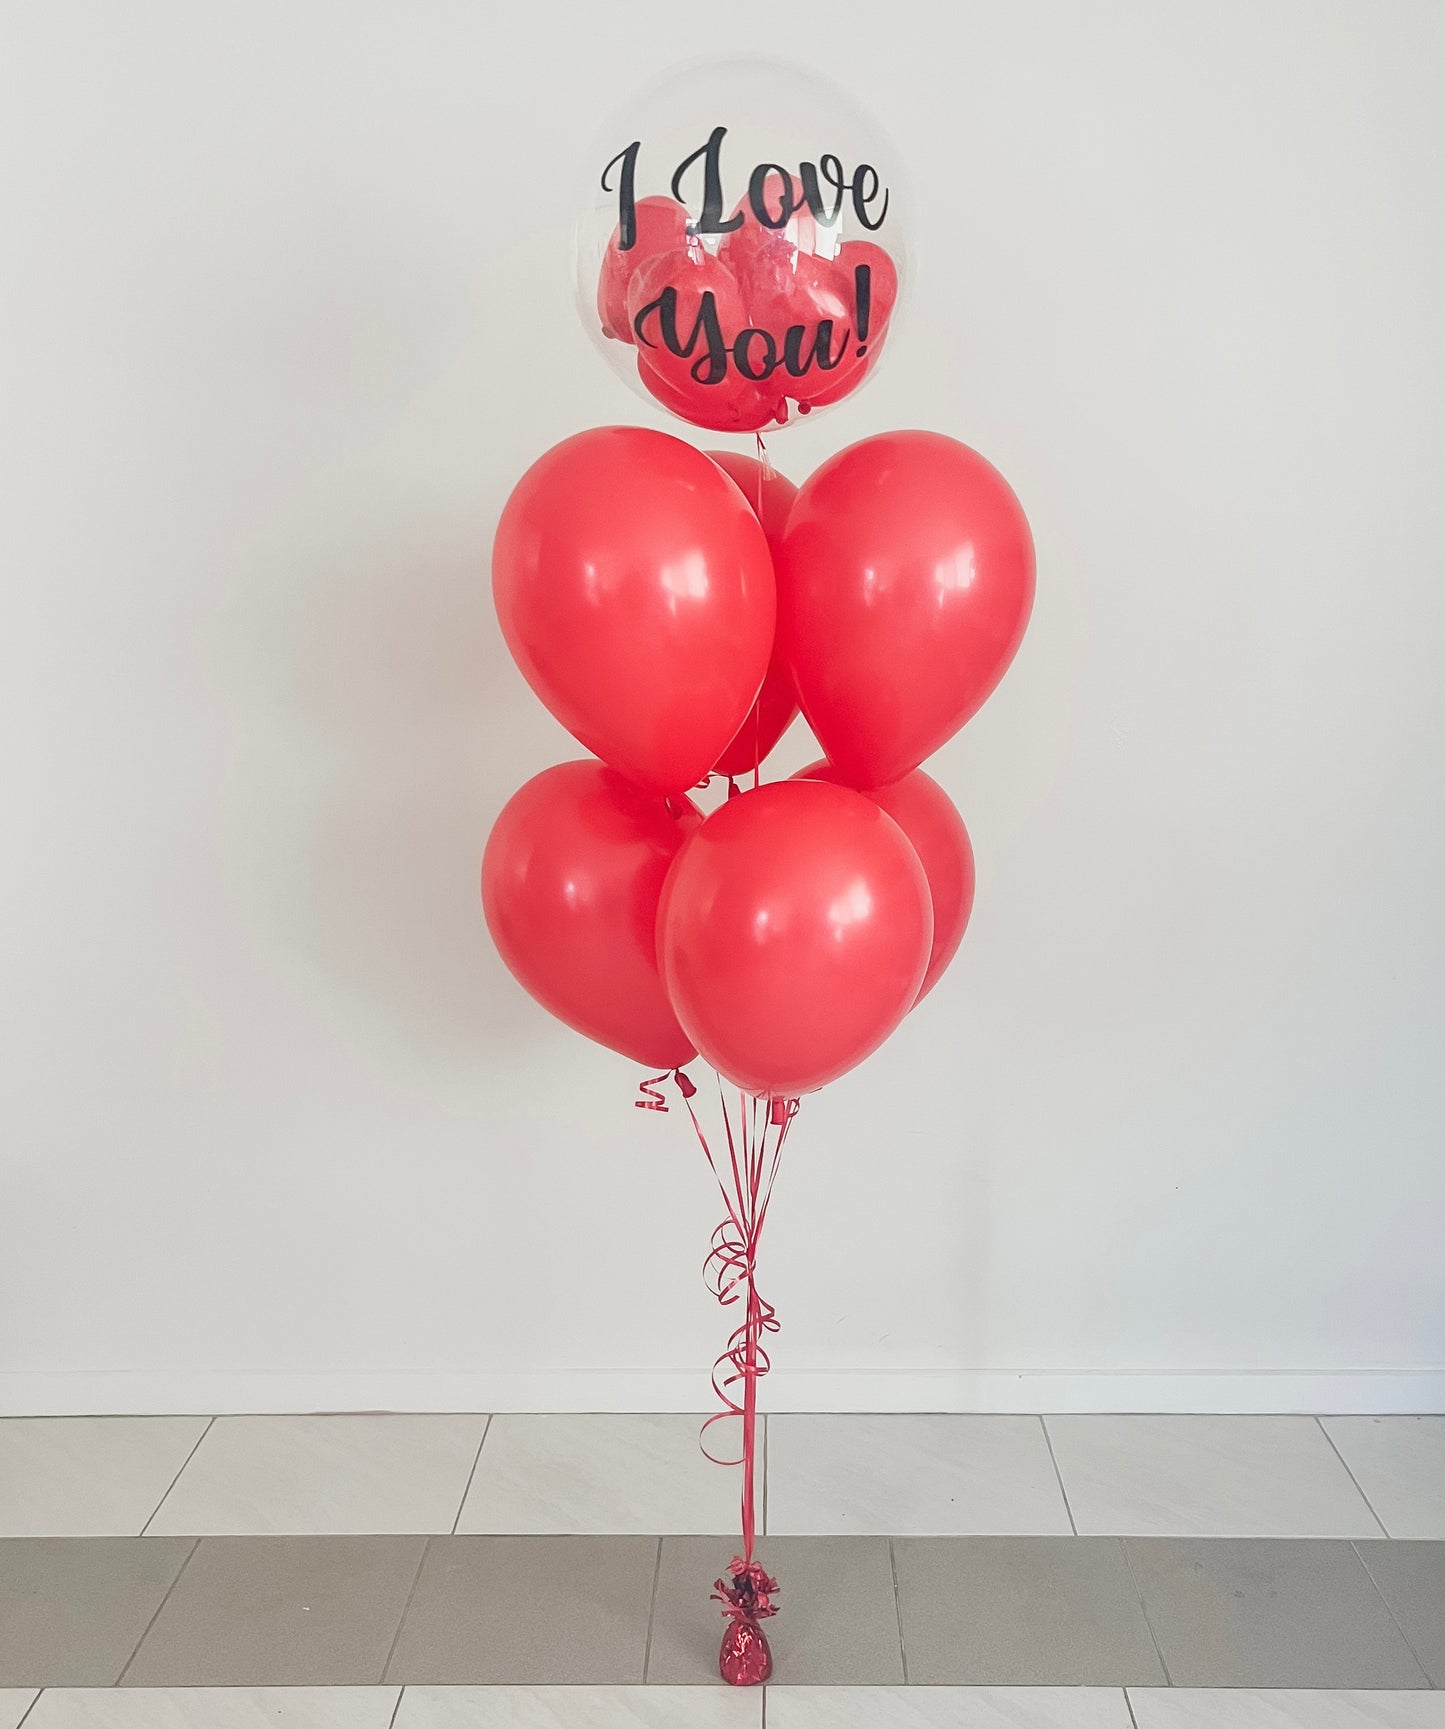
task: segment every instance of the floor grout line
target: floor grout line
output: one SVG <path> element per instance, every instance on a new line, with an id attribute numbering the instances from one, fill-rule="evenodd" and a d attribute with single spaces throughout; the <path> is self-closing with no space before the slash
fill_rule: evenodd
<path id="1" fill-rule="evenodd" d="M 895 1539 L 890 1536 L 888 1542 L 895 1611 L 895 1618 L 898 1631 L 899 1646 L 904 1685 L 909 1685 L 908 1663 L 901 1611 L 901 1599 L 899 1587 L 895 1545 Z"/>
<path id="2" fill-rule="evenodd" d="M 120 1686 L 149 1634 L 159 1618 L 200 1546 L 201 1538 L 193 1539 L 190 1549 L 157 1608 L 150 1618 L 116 1679 L 115 1686 Z"/>
<path id="3" fill-rule="evenodd" d="M 159 1513 L 171 1493 L 214 1425 L 218 1418 L 211 1416 L 157 1504 L 143 1525 L 139 1534 L 144 1537 L 148 1532 L 150 1526 Z"/>
<path id="4" fill-rule="evenodd" d="M 1378 1526 L 1382 1535 L 1388 1538 L 1390 1534 L 1333 1439 L 1325 1427 L 1322 1418 L 1316 1414 L 1314 1420 L 1321 1433 L 1332 1450 Z"/>
<path id="5" fill-rule="evenodd" d="M 421 1575 L 434 1538 L 428 1535 L 423 1543 L 421 1554 L 380 1674 L 379 1685 L 387 1685 L 387 1675 L 408 1616 Z M 398 1696 L 398 1710 L 401 1703 Z"/>
<path id="6" fill-rule="evenodd" d="M 16 1726 L 16 1729 L 24 1729 L 24 1725 L 30 1717 L 39 1703 L 45 1689 L 39 1689 Z"/>
<path id="7" fill-rule="evenodd" d="M 1046 1418 L 1040 1413 L 1038 1418 L 1046 1443 L 1056 1479 L 1069 1521 L 1072 1535 L 1079 1535 L 1077 1525 L 1067 1493 L 1054 1449 Z"/>
<path id="8" fill-rule="evenodd" d="M 1131 1728 L 1138 1729 L 1137 1719 L 1134 1712 L 1132 1700 L 1130 1696 L 1130 1691 L 1127 1687 L 1122 1690 Z"/>
<path id="9" fill-rule="evenodd" d="M 494 1418 L 492 1414 L 488 1414 L 484 1426 L 461 1499 L 449 1534 L 455 1535 L 475 1478 L 481 1455 Z"/>
<path id="10" fill-rule="evenodd" d="M 649 1603 L 649 1611 L 644 1652 L 643 1684 L 647 1684 L 659 1577 L 663 1539 L 660 1534 L 656 1540 L 656 1550 L 653 1580 Z"/>
<path id="11" fill-rule="evenodd" d="M 1373 1540 L 1351 1540 L 1351 1547 L 1402 1639 L 1425 1679 L 1427 1686 L 1434 1688 L 1436 1684 L 1395 1613 L 1393 1608 L 1374 1575 L 1365 1556 L 1360 1549 L 1360 1542 Z"/>
<path id="12" fill-rule="evenodd" d="M 1127 1538 L 1119 1536 L 1116 1540 L 1120 1544 L 1135 1592 L 1165 1678 L 1165 1686 L 1174 1686 L 1167 1662 L 1155 1631 L 1144 1594 L 1138 1580 Z"/>
<path id="13" fill-rule="evenodd" d="M 398 1688 L 397 1698 L 388 1725 L 388 1729 L 394 1729 L 398 1718 L 406 1689 L 404 1686 Z"/>

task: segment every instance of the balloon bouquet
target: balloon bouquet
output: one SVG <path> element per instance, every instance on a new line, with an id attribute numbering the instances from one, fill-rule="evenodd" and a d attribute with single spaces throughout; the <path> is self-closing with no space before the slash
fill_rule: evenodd
<path id="1" fill-rule="evenodd" d="M 946 793 L 919 766 L 982 705 L 1012 660 L 1028 620 L 1034 590 L 1034 551 L 1022 508 L 1003 478 L 975 451 L 937 432 L 885 432 L 844 448 L 796 488 L 758 455 L 709 452 L 655 430 L 613 426 L 579 433 L 544 454 L 521 478 L 502 512 L 493 554 L 494 601 L 507 644 L 532 689 L 594 758 L 555 765 L 528 782 L 501 811 L 485 848 L 481 889 L 488 928 L 507 967 L 542 1005 L 579 1032 L 654 1070 L 636 1103 L 663 1112 L 672 1080 L 728 1207 L 706 1263 L 711 1290 L 742 1315 L 712 1376 L 723 1409 L 742 1421 L 742 1551 L 716 1586 L 726 1620 L 720 1670 L 735 1685 L 767 1679 L 772 1661 L 762 1626 L 778 1587 L 753 1557 L 756 1389 L 778 1321 L 755 1287 L 756 1254 L 780 1154 L 801 1097 L 838 1078 L 873 1052 L 936 982 L 958 948 L 973 905 L 974 862 L 967 830 Z M 905 192 L 887 143 L 842 93 L 793 68 L 725 61 L 665 82 L 601 146 L 575 244 L 584 318 L 609 359 L 639 389 L 696 429 L 759 434 L 849 399 L 877 367 L 906 278 Z M 800 708 L 825 757 L 791 778 L 761 785 L 761 766 Z M 723 1129 L 709 1141 L 687 1065 L 699 1056 L 714 1069 Z M 730 796 L 706 818 L 689 794 L 722 776 Z"/>

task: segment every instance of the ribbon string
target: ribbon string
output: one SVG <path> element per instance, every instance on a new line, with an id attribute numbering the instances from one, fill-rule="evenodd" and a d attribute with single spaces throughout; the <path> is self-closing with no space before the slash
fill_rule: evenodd
<path id="1" fill-rule="evenodd" d="M 756 1532 L 756 1428 L 758 1379 L 771 1368 L 764 1337 L 780 1330 L 775 1310 L 759 1293 L 756 1282 L 757 1251 L 788 1130 L 797 1108 L 797 1100 L 764 1102 L 738 1094 L 735 1125 L 720 1078 L 718 1087 L 727 1157 L 715 1154 L 692 1101 L 696 1088 L 681 1089 L 688 1077 L 678 1074 L 676 1079 L 697 1138 L 717 1182 L 727 1213 L 714 1232 L 703 1269 L 705 1285 L 723 1308 L 743 1305 L 743 1315 L 714 1364 L 712 1382 L 721 1409 L 705 1422 L 700 1436 L 703 1453 L 717 1464 L 742 1465 L 741 1519 L 744 1567 L 752 1564 Z M 720 1457 L 709 1449 L 707 1431 L 730 1416 L 741 1419 L 741 1454 L 737 1459 Z"/>

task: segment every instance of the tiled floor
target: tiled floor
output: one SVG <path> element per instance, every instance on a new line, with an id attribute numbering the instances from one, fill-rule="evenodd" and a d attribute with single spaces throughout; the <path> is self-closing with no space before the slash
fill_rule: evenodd
<path id="1" fill-rule="evenodd" d="M 345 1415 L 340 1416 L 222 1417 L 211 1424 L 147 1525 L 150 1534 L 312 1534 L 445 1532 L 452 1529 L 489 1424 L 483 1416 Z"/>
<path id="2" fill-rule="evenodd" d="M 242 1729 L 276 1723 L 299 1729 L 663 1729 L 764 1729 L 759 1697 L 721 1688 L 714 1663 L 722 1624 L 708 1591 L 735 1547 L 737 1474 L 708 1464 L 697 1451 L 697 1417 L 354 1416 L 0 1420 L 0 1729 Z M 1445 1418 L 774 1416 L 768 1419 L 760 1557 L 782 1580 L 765 1729 L 1126 1729 L 1445 1728 Z"/>
<path id="3" fill-rule="evenodd" d="M 768 1419 L 769 1527 L 773 1532 L 795 1534 L 1068 1534 L 1072 1527 L 1042 1422 L 1030 1416 L 924 1415 L 884 1416 L 779 1415 Z"/>
<path id="4" fill-rule="evenodd" d="M 1445 1539 L 1445 1418 L 1356 1416 L 1324 1418 L 1321 1425 L 1390 1536 Z"/>
<path id="5" fill-rule="evenodd" d="M 697 1444 L 702 1418 L 672 1415 L 495 1416 L 456 1527 L 470 1533 L 728 1533 L 737 1524 L 739 1496 L 736 1474 L 712 1464 Z M 709 1430 L 708 1449 L 718 1457 L 738 1457 L 739 1449 L 732 1419 Z"/>
<path id="6" fill-rule="evenodd" d="M 394 1536 L 18 1539 L 0 1542 L 0 1687 L 232 1687 L 421 1684 L 715 1685 L 720 1619 L 708 1593 L 733 1544 L 714 1537 Z M 796 1685 L 1337 1687 L 1425 1689 L 1445 1685 L 1445 1545 L 1330 1540 L 993 1537 L 765 1537 L 758 1557 L 781 1580 L 781 1613 L 771 1626 L 779 1679 Z"/>
<path id="7" fill-rule="evenodd" d="M 0 1536 L 437 1534 L 452 1531 L 507 1534 L 729 1534 L 736 1517 L 736 1474 L 708 1464 L 696 1446 L 699 1417 L 666 1416 L 228 1416 L 207 1418 L 12 1418 L 0 1421 Z M 1445 1417 L 1207 1416 L 774 1416 L 767 1421 L 766 1520 L 779 1535 L 1151 1535 L 1167 1537 L 1445 1537 Z"/>
<path id="8" fill-rule="evenodd" d="M 138 1535 L 186 1464 L 208 1426 L 205 1417 L 163 1417 L 159 1418 L 29 1418 L 0 1420 L 0 1536 Z"/>
<path id="9" fill-rule="evenodd" d="M 1314 1419 L 1290 1416 L 1160 1416 L 1068 1416 L 1049 1418 L 1047 1428 L 1078 1532 L 1138 1535 L 1380 1537 L 1383 1529 L 1329 1438 Z"/>
<path id="10" fill-rule="evenodd" d="M 727 1534 L 736 1522 L 737 1477 L 703 1459 L 696 1442 L 700 1416 L 358 1416 L 0 1419 L 0 1536 L 428 1534 L 456 1531 L 507 1534 Z M 767 1528 L 777 1534 L 1258 1536 L 1445 1539 L 1445 1417 L 853 1416 L 776 1415 L 767 1419 Z"/>
<path id="11" fill-rule="evenodd" d="M 0 1729 L 17 1729 L 25 1709 L 24 1729 L 388 1729 L 1443 1729 L 1445 1698 L 1443 1694 L 1369 1691 L 1040 1688 L 870 1688 L 773 1686 L 761 1693 L 664 1687 L 394 1688 L 46 1691 L 38 1697 L 0 1695 Z"/>

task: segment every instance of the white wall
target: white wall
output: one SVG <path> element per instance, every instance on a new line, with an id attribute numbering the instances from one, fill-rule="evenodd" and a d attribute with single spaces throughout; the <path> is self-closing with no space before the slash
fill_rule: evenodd
<path id="1" fill-rule="evenodd" d="M 876 1060 L 805 1107 L 768 1232 L 765 1287 L 783 1316 L 773 1403 L 1437 1407 L 1445 1393 L 1444 833 L 1445 233 L 1440 220 L 1445 12 L 1435 0 L 1142 0 L 673 4 L 74 3 L 0 10 L 1 810 L 0 1181 L 0 1409 L 699 1404 L 724 1325 L 697 1282 L 715 1206 L 684 1122 L 632 1110 L 633 1069 L 553 1025 L 507 978 L 484 936 L 474 874 L 490 818 L 522 779 L 573 750 L 509 665 L 490 614 L 486 549 L 506 489 L 544 446 L 585 425 L 648 417 L 597 360 L 572 312 L 565 235 L 584 146 L 602 112 L 666 63 L 708 49 L 707 28 L 813 62 L 853 87 L 892 128 L 924 203 L 918 289 L 876 385 L 820 425 L 777 438 L 774 460 L 798 477 L 839 444 L 890 426 L 938 427 L 976 444 L 1011 477 L 1037 530 L 1040 595 L 1029 639 L 1003 689 L 936 765 L 975 833 L 981 879 L 974 927 L 951 976 Z"/>

